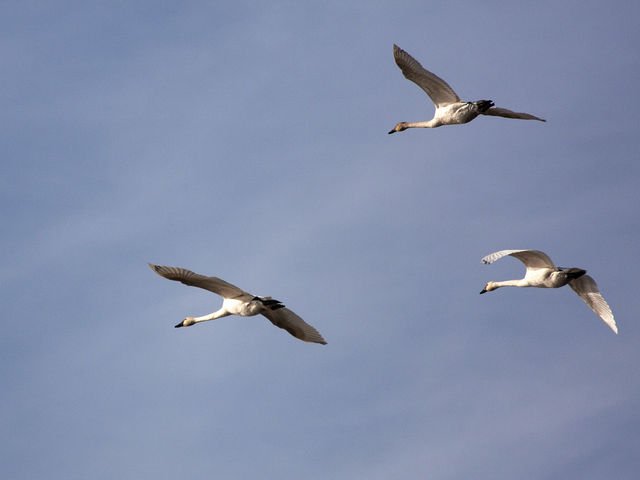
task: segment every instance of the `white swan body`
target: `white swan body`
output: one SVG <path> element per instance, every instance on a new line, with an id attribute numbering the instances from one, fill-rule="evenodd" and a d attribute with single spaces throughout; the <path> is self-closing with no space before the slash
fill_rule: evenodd
<path id="1" fill-rule="evenodd" d="M 183 268 L 157 265 L 149 263 L 149 265 L 156 273 L 165 278 L 208 290 L 223 297 L 223 302 L 220 309 L 210 314 L 199 317 L 187 317 L 181 322 L 175 328 L 191 326 L 198 323 L 216 319 L 231 315 L 250 316 L 261 314 L 271 321 L 275 325 L 286 330 L 295 337 L 303 341 L 323 344 L 327 343 L 318 331 L 293 312 L 287 308 L 280 302 L 270 297 L 263 297 L 252 295 L 233 285 L 219 278 L 200 275 Z"/>
<path id="2" fill-rule="evenodd" d="M 555 266 L 550 258 L 543 252 L 535 250 L 502 250 L 486 256 L 482 259 L 482 263 L 489 264 L 505 256 L 512 256 L 523 262 L 526 268 L 525 276 L 521 279 L 501 281 L 488 281 L 481 294 L 506 286 L 548 288 L 558 288 L 568 284 L 577 295 L 617 334 L 618 330 L 611 309 L 600 293 L 596 283 L 582 268 L 559 268 Z"/>
<path id="3" fill-rule="evenodd" d="M 433 119 L 425 122 L 400 122 L 388 133 L 390 134 L 410 128 L 434 128 L 444 125 L 451 125 L 468 123 L 480 115 L 499 116 L 508 118 L 547 121 L 538 117 L 526 113 L 516 112 L 502 108 L 495 107 L 491 100 L 481 100 L 473 102 L 463 102 L 451 87 L 441 78 L 425 69 L 417 60 L 394 44 L 393 52 L 396 63 L 400 68 L 404 76 L 418 85 L 426 92 L 435 105 L 436 109 Z"/>

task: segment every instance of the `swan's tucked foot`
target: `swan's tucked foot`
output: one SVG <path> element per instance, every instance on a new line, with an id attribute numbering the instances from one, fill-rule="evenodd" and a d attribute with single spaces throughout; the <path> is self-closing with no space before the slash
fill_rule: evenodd
<path id="1" fill-rule="evenodd" d="M 185 327 L 193 325 L 196 323 L 194 317 L 186 317 L 185 319 L 174 327 L 175 328 Z"/>
<path id="2" fill-rule="evenodd" d="M 254 299 L 260 300 L 262 304 L 269 307 L 273 310 L 275 309 L 284 307 L 284 305 L 279 301 L 275 299 L 271 298 L 266 298 L 254 297 Z"/>
<path id="3" fill-rule="evenodd" d="M 489 100 L 481 100 L 479 101 L 473 102 L 477 107 L 479 112 L 482 113 L 486 112 L 489 108 L 493 107 L 494 105 L 493 101 Z"/>
<path id="4" fill-rule="evenodd" d="M 578 268 L 570 268 L 566 269 L 562 269 L 562 271 L 566 274 L 569 279 L 573 280 L 578 278 L 586 274 L 586 270 Z"/>
<path id="5" fill-rule="evenodd" d="M 397 124 L 396 125 L 392 130 L 387 133 L 390 134 L 397 132 L 406 130 L 408 128 L 406 122 L 401 122 Z"/>

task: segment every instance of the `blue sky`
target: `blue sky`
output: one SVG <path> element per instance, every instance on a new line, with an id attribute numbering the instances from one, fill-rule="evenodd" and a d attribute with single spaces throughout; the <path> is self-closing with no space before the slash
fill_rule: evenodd
<path id="1" fill-rule="evenodd" d="M 0 295 L 3 306 L 1 448 L 2 478 L 97 479 L 124 478 L 489 479 L 634 478 L 640 469 L 640 396 L 637 268 L 640 233 L 637 98 L 640 6 L 635 2 L 535 2 L 366 2 L 293 2 L 106 2 L 4 2 L 0 7 L 2 75 L 0 97 L 2 251 Z M 208 292 L 164 280 L 148 269 L 147 262 L 180 266 L 228 280 L 253 293 L 276 297 L 316 327 L 328 341 L 327 347 L 299 342 L 261 317 L 229 318 L 177 331 L 172 326 L 187 315 L 203 315 L 218 309 L 219 299 Z M 487 117 L 462 126 L 386 134 L 399 121 L 430 120 L 434 107 L 421 90 L 402 76 L 391 55 L 394 42 L 444 79 L 466 100 L 491 99 L 496 105 L 545 117 L 547 124 Z M 612 308 L 621 333 L 616 337 L 570 289 L 505 289 L 479 296 L 486 281 L 521 277 L 524 267 L 512 257 L 486 267 L 479 259 L 495 250 L 524 248 L 543 249 L 559 266 L 587 268 Z"/>

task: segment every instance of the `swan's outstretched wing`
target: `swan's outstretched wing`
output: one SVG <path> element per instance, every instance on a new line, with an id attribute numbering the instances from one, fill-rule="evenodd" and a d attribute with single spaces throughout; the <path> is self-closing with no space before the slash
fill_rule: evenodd
<path id="1" fill-rule="evenodd" d="M 186 285 L 199 287 L 208 290 L 225 298 L 242 299 L 245 297 L 252 298 L 252 295 L 233 285 L 219 278 L 200 275 L 189 270 L 177 267 L 155 265 L 150 263 L 148 264 L 156 273 L 165 278 L 172 280 L 179 281 Z"/>
<path id="2" fill-rule="evenodd" d="M 443 79 L 423 68 L 419 62 L 406 52 L 394 44 L 393 52 L 396 63 L 399 67 L 405 77 L 415 83 L 426 92 L 436 106 L 437 107 L 445 106 L 452 103 L 460 102 L 461 100 L 455 92 Z"/>
<path id="3" fill-rule="evenodd" d="M 590 275 L 581 275 L 583 276 L 569 282 L 569 284 L 573 291 L 582 298 L 587 305 L 617 334 L 618 330 L 611 309 L 600 293 L 596 283 Z"/>
<path id="4" fill-rule="evenodd" d="M 303 341 L 323 344 L 327 343 L 319 332 L 315 328 L 308 324 L 300 317 L 292 311 L 285 307 L 274 310 L 268 309 L 261 313 L 272 322 L 276 326 L 286 330 L 295 337 Z"/>
<path id="5" fill-rule="evenodd" d="M 546 122 L 546 120 L 535 116 L 530 114 L 520 112 L 516 112 L 506 109 L 497 107 L 493 107 L 481 113 L 485 115 L 496 116 L 517 119 L 536 120 Z"/>
<path id="6" fill-rule="evenodd" d="M 550 258 L 543 252 L 536 250 L 504 250 L 495 252 L 486 256 L 481 260 L 483 264 L 490 264 L 507 255 L 515 257 L 524 263 L 527 269 L 550 268 L 554 268 L 555 266 Z"/>

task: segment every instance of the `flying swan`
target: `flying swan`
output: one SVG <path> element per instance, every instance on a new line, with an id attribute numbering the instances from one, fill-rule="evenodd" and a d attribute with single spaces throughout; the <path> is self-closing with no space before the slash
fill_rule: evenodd
<path id="1" fill-rule="evenodd" d="M 159 275 L 168 279 L 178 281 L 186 285 L 199 287 L 210 291 L 223 297 L 222 307 L 211 314 L 199 317 L 187 317 L 181 322 L 175 326 L 175 328 L 192 326 L 197 323 L 212 320 L 231 315 L 248 316 L 262 314 L 276 326 L 286 330 L 295 337 L 303 341 L 323 344 L 327 343 L 318 331 L 293 312 L 284 306 L 281 302 L 270 297 L 263 297 L 252 295 L 229 283 L 219 278 L 200 275 L 186 269 L 176 267 L 148 264 Z"/>
<path id="2" fill-rule="evenodd" d="M 394 44 L 393 52 L 396 63 L 402 71 L 403 75 L 424 90 L 434 103 L 436 108 L 433 119 L 425 122 L 399 122 L 389 133 L 399 132 L 409 128 L 433 128 L 445 125 L 464 124 L 470 122 L 479 115 L 499 116 L 508 118 L 547 121 L 543 119 L 526 113 L 514 112 L 507 109 L 495 107 L 493 102 L 489 100 L 481 100 L 473 102 L 463 102 L 450 86 L 442 79 L 425 69 L 409 54 Z"/>
<path id="3" fill-rule="evenodd" d="M 558 288 L 568 284 L 577 295 L 617 334 L 618 330 L 611 310 L 599 291 L 596 283 L 590 276 L 586 274 L 586 270 L 578 268 L 560 268 L 555 266 L 550 258 L 543 252 L 536 250 L 502 250 L 486 256 L 482 259 L 482 264 L 490 264 L 505 256 L 512 256 L 523 262 L 526 268 L 526 273 L 523 279 L 500 281 L 488 281 L 480 294 L 492 291 L 503 286 L 552 288 Z"/>

